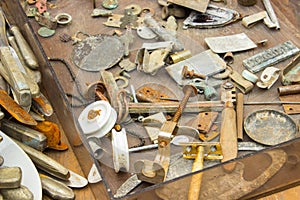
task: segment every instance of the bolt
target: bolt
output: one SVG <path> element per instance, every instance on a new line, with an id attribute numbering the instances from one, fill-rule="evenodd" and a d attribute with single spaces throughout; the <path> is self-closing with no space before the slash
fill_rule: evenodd
<path id="1" fill-rule="evenodd" d="M 184 96 L 180 103 L 178 108 L 172 120 L 174 122 L 178 122 L 179 119 L 189 99 L 189 97 L 195 96 L 197 94 L 197 90 L 195 86 L 191 85 L 185 85 L 183 88 Z"/>
<path id="2" fill-rule="evenodd" d="M 191 78 L 189 79 L 196 78 L 200 78 L 205 80 L 206 78 L 206 76 L 202 74 L 198 74 L 194 72 L 196 71 L 192 70 L 190 70 L 189 71 L 188 66 L 184 66 L 182 70 L 182 76 L 185 78 Z"/>

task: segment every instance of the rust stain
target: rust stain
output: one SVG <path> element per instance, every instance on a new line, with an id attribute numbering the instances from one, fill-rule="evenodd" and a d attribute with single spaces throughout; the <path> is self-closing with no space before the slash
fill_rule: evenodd
<path id="1" fill-rule="evenodd" d="M 42 97 L 35 97 L 37 98 L 32 98 L 38 105 L 43 111 L 43 112 L 49 116 L 53 113 L 53 109 L 51 105 L 45 101 Z"/>
<path id="2" fill-rule="evenodd" d="M 29 125 L 35 125 L 38 123 L 32 118 L 33 117 L 29 114 L 19 105 L 6 93 L 6 91 L 0 89 L 0 103 L 3 107 L 6 110 L 17 120 L 22 123 Z"/>
<path id="3" fill-rule="evenodd" d="M 34 129 L 43 133 L 44 133 L 47 138 L 47 142 L 48 148 L 49 148 L 62 151 L 68 149 L 68 145 L 62 142 L 61 139 L 61 133 L 59 128 L 58 125 L 52 122 L 48 121 L 44 121 L 42 122 L 38 122 L 36 126 L 33 127 L 33 130 Z"/>
<path id="4" fill-rule="evenodd" d="M 98 116 L 100 116 L 101 110 L 101 109 L 97 110 L 90 110 L 88 113 L 88 119 L 90 120 L 94 119 Z"/>

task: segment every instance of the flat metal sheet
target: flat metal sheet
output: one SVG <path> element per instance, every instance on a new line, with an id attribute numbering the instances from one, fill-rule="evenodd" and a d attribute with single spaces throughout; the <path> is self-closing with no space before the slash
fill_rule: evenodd
<path id="1" fill-rule="evenodd" d="M 255 55 L 245 60 L 243 60 L 243 66 L 249 70 L 250 72 L 255 73 L 260 71 L 264 69 L 269 66 L 273 65 L 287 59 L 292 56 L 299 52 L 299 48 L 294 45 L 290 40 L 286 42 L 278 45 Z"/>
<path id="2" fill-rule="evenodd" d="M 210 50 L 205 50 L 207 51 L 202 52 L 187 59 L 171 65 L 167 67 L 166 68 L 166 69 L 169 74 L 177 83 L 177 84 L 182 85 L 188 84 L 191 80 L 189 79 L 182 79 L 182 70 L 185 65 L 188 66 L 189 71 L 194 69 L 195 73 L 202 74 L 207 76 L 211 76 L 225 70 L 226 66 L 225 62 L 219 55 L 214 53 Z"/>
<path id="3" fill-rule="evenodd" d="M 205 42 L 214 53 L 219 53 L 236 52 L 243 51 L 255 48 L 258 46 L 244 33 L 240 33 L 240 34 L 229 35 L 227 36 L 211 37 L 205 38 Z"/>
<path id="4" fill-rule="evenodd" d="M 297 126 L 293 119 L 284 113 L 274 110 L 269 110 L 259 110 L 254 112 L 247 116 L 244 122 L 244 127 L 245 131 L 250 138 L 259 143 L 266 145 L 276 145 L 288 141 L 297 137 L 298 136 L 297 131 Z"/>
<path id="5" fill-rule="evenodd" d="M 73 59 L 74 64 L 78 67 L 84 70 L 89 71 L 93 71 L 98 72 L 98 71 L 107 69 L 113 66 L 119 62 L 123 58 L 124 52 L 124 47 L 122 43 L 116 36 L 104 35 L 97 35 L 95 36 L 91 36 L 78 43 L 74 48 L 72 53 Z"/>
<path id="6" fill-rule="evenodd" d="M 208 0 L 168 0 L 168 2 L 176 4 L 184 7 L 189 8 L 193 10 L 197 10 L 196 11 L 204 13 L 205 12 L 210 1 Z"/>

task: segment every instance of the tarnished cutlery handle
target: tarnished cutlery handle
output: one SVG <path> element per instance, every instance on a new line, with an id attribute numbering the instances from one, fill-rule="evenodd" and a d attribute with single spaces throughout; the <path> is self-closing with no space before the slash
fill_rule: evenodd
<path id="1" fill-rule="evenodd" d="M 70 176 L 70 174 L 69 170 L 56 161 L 49 157 L 43 153 L 28 146 L 16 140 L 14 140 L 25 152 L 31 159 L 36 166 L 37 167 L 42 170 L 54 176 L 63 180 L 68 180 Z"/>
<path id="2" fill-rule="evenodd" d="M 37 69 L 39 65 L 37 59 L 32 50 L 30 46 L 25 39 L 17 26 L 12 26 L 10 29 L 13 34 L 15 37 L 16 42 L 23 57 L 25 61 L 25 62 L 28 66 L 29 67 L 33 69 Z"/>

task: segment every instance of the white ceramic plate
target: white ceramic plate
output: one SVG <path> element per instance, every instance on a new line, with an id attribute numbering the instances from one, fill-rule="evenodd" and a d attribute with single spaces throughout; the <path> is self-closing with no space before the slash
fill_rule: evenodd
<path id="1" fill-rule="evenodd" d="M 22 179 L 21 184 L 25 186 L 32 192 L 34 196 L 34 200 L 41 200 L 42 198 L 42 192 L 41 181 L 37 170 L 30 158 L 27 155 L 18 145 L 2 132 L 0 130 L 0 136 L 2 136 L 3 140 L 0 144 L 0 155 L 4 158 L 4 162 L 2 166 L 11 167 L 16 166 L 21 168 L 22 172 Z"/>

